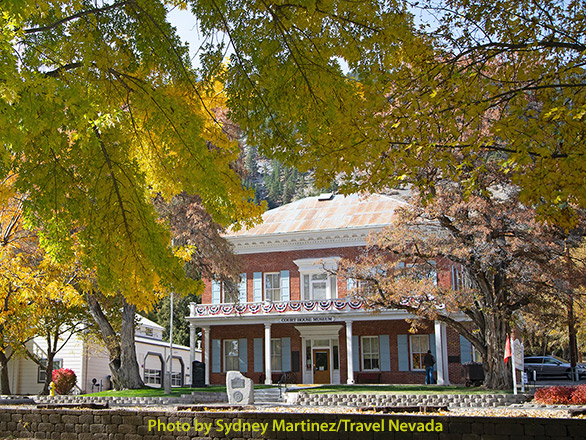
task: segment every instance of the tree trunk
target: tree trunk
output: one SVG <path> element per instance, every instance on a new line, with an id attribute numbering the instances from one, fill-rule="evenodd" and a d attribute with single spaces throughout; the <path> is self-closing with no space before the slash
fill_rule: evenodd
<path id="1" fill-rule="evenodd" d="M 504 359 L 504 352 L 506 341 L 508 326 L 507 328 L 508 319 L 503 313 L 485 314 L 486 319 L 485 324 L 485 337 L 487 353 L 483 363 L 485 375 L 484 387 L 490 389 L 512 389 L 512 376 L 510 364 L 505 364 Z"/>
<path id="2" fill-rule="evenodd" d="M 576 322 L 573 305 L 574 305 L 573 297 L 570 297 L 568 307 L 567 314 L 569 341 L 569 352 L 570 364 L 572 369 L 573 375 L 576 370 L 576 366 L 578 362 L 577 338 L 576 331 Z M 572 380 L 575 380 L 574 376 L 572 376 Z"/>
<path id="3" fill-rule="evenodd" d="M 121 327 L 120 336 L 117 335 L 104 313 L 96 297 L 93 293 L 88 293 L 87 298 L 91 313 L 100 330 L 103 339 L 109 352 L 110 362 L 109 366 L 112 373 L 112 384 L 116 390 L 127 389 L 136 389 L 144 387 L 144 383 L 141 378 L 136 356 L 134 319 L 136 307 L 123 300 L 122 322 Z"/>
<path id="4" fill-rule="evenodd" d="M 49 387 L 52 380 L 53 365 L 54 361 L 55 354 L 52 350 L 50 346 L 48 345 L 47 355 L 47 359 L 45 367 L 45 372 L 46 376 L 43 388 L 40 394 L 43 395 L 49 395 Z M 47 344 L 50 344 L 50 340 L 49 339 Z"/>
<path id="5" fill-rule="evenodd" d="M 8 371 L 8 363 L 9 359 L 6 355 L 4 351 L 0 350 L 0 395 L 8 395 L 12 394 L 10 389 L 10 385 Z"/>

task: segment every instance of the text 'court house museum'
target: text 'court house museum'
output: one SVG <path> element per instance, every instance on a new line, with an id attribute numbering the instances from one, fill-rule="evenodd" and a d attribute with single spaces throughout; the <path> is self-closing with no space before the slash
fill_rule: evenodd
<path id="1" fill-rule="evenodd" d="M 226 371 L 238 370 L 258 383 L 275 383 L 285 373 L 289 373 L 288 383 L 424 383 L 423 355 L 430 349 L 436 358 L 437 382 L 441 384 L 461 382 L 461 363 L 470 361 L 473 354 L 470 344 L 442 323 L 430 322 L 415 334 L 409 333 L 408 313 L 397 310 L 387 310 L 373 314 L 360 300 L 351 297 L 353 281 L 331 274 L 341 258 L 355 258 L 365 244 L 369 234 L 390 225 L 394 210 L 406 203 L 398 198 L 383 195 L 361 196 L 324 195 L 300 200 L 266 212 L 263 216 L 263 223 L 249 230 L 229 234 L 226 238 L 232 243 L 245 271 L 242 275 L 236 299 L 218 281 L 206 282 L 201 305 L 192 304 L 190 310 L 191 338 L 195 339 L 195 327 L 202 327 L 206 384 L 224 384 Z M 438 264 L 438 283 L 452 283 L 452 271 L 450 264 Z"/>

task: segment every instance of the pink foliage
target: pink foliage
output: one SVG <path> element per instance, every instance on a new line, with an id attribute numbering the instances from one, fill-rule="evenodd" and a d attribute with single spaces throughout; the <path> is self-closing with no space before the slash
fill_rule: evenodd
<path id="1" fill-rule="evenodd" d="M 65 368 L 60 368 L 62 369 L 52 371 L 52 380 L 55 385 L 55 389 L 58 395 L 65 395 L 69 394 L 75 385 L 77 380 L 76 375 L 73 370 Z"/>

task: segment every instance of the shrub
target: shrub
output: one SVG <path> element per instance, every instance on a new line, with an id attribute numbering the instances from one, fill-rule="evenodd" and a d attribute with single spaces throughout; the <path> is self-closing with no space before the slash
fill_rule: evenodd
<path id="1" fill-rule="evenodd" d="M 574 386 L 553 386 L 551 387 L 546 387 L 538 389 L 535 394 L 534 398 L 537 402 L 545 404 L 568 404 L 572 403 L 572 396 L 575 391 L 578 387 Z M 584 396 L 586 396 L 586 387 L 584 390 Z"/>
<path id="2" fill-rule="evenodd" d="M 586 384 L 582 384 L 584 385 L 578 385 L 572 394 L 571 399 L 571 403 L 573 404 L 586 405 Z"/>
<path id="3" fill-rule="evenodd" d="M 52 381 L 54 382 L 55 386 L 56 393 L 60 395 L 65 395 L 69 394 L 75 385 L 77 380 L 77 378 L 73 370 L 65 368 L 60 368 L 62 369 L 52 371 Z"/>

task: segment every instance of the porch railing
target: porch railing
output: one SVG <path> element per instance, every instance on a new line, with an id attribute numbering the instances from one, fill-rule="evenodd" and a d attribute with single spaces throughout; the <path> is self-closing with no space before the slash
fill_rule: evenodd
<path id="1" fill-rule="evenodd" d="M 364 301 L 353 298 L 343 298 L 341 299 L 311 300 L 276 302 L 233 303 L 215 304 L 205 304 L 203 305 L 191 303 L 190 313 L 190 317 L 207 316 L 251 315 L 262 314 L 276 314 L 296 312 L 340 312 L 358 310 L 364 308 Z"/>

